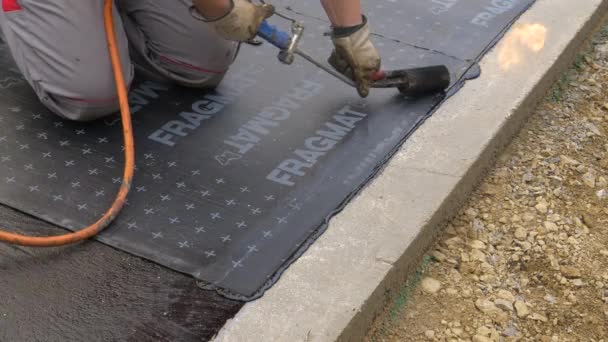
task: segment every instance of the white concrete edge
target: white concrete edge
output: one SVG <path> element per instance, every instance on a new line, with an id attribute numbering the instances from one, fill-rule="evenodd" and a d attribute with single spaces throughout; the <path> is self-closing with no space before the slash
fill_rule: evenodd
<path id="1" fill-rule="evenodd" d="M 555 79 L 571 62 L 579 47 L 606 12 L 608 0 L 539 0 L 517 22 L 507 35 L 481 62 L 482 75 L 479 79 L 468 82 L 463 89 L 447 101 L 404 145 L 375 179 L 339 214 L 331 220 L 328 230 L 284 273 L 279 281 L 259 300 L 246 304 L 234 318 L 227 323 L 213 341 L 358 341 L 364 336 L 374 318 L 394 296 L 435 238 L 442 223 L 452 215 L 493 161 L 496 154 L 510 141 Z M 506 71 L 500 68 L 499 57 L 509 37 L 526 24 L 540 24 L 546 28 L 546 41 L 543 49 L 536 53 L 521 51 L 522 63 L 513 65 Z M 514 43 L 513 49 L 522 46 Z"/>

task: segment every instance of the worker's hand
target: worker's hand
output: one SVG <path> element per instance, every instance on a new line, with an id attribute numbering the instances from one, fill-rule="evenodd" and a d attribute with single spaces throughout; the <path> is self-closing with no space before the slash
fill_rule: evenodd
<path id="1" fill-rule="evenodd" d="M 334 68 L 356 82 L 358 94 L 362 97 L 367 97 L 371 81 L 371 75 L 380 69 L 381 60 L 377 51 L 370 39 L 370 33 L 367 23 L 367 19 L 363 16 L 363 24 L 350 28 L 333 28 L 332 39 L 335 47 L 328 61 Z"/>
<path id="2" fill-rule="evenodd" d="M 244 42 L 249 40 L 255 37 L 263 20 L 274 14 L 274 6 L 267 4 L 256 5 L 246 0 L 231 0 L 231 8 L 224 14 L 215 18 L 210 18 L 206 16 L 205 10 L 208 5 L 207 0 L 200 0 L 198 1 L 193 1 L 194 6 L 202 16 L 202 20 L 208 22 L 216 31 L 222 37 L 228 40 Z"/>

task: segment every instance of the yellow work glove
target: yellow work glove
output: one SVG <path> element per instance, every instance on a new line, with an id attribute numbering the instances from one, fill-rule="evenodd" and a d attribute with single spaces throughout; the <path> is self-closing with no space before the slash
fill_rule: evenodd
<path id="1" fill-rule="evenodd" d="M 204 15 L 198 15 L 194 14 L 197 18 L 210 24 L 220 36 L 227 40 L 243 42 L 247 41 L 255 37 L 263 20 L 274 14 L 274 6 L 267 4 L 256 5 L 246 0 L 232 0 L 231 9 L 224 15 L 218 18 L 210 19 L 205 18 Z"/>
<path id="2" fill-rule="evenodd" d="M 338 71 L 355 81 L 357 85 L 357 90 L 360 96 L 364 98 L 368 96 L 371 82 L 371 75 L 380 69 L 381 61 L 379 54 L 370 39 L 370 32 L 367 23 L 367 19 L 363 16 L 363 24 L 350 28 L 334 28 L 332 34 L 332 39 L 335 48 L 327 61 Z"/>

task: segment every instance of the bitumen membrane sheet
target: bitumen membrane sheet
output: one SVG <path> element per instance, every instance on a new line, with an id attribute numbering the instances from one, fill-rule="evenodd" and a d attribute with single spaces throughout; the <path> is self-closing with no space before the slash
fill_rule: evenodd
<path id="1" fill-rule="evenodd" d="M 416 99 L 402 97 L 396 90 L 373 90 L 367 100 L 358 99 L 356 91 L 299 58 L 292 66 L 281 65 L 276 58 L 277 50 L 268 44 L 257 47 L 242 46 L 238 59 L 219 88 L 211 92 L 141 79 L 131 88 L 130 99 L 132 109 L 137 153 L 135 180 L 128 204 L 115 223 L 97 238 L 104 243 L 196 277 L 203 288 L 213 289 L 232 299 L 249 300 L 259 297 L 326 227 L 329 219 L 378 172 L 384 163 L 401 144 L 444 100 L 443 94 Z M 0 62 L 0 202 L 46 221 L 74 231 L 96 220 L 109 206 L 122 178 L 122 133 L 118 116 L 87 124 L 64 121 L 45 110 L 14 67 L 3 45 Z M 390 69 L 446 64 L 453 80 L 448 96 L 458 90 L 465 80 L 479 75 L 477 62 L 519 15 L 531 5 L 534 0 L 435 0 L 431 1 L 363 1 L 376 45 L 383 59 L 383 68 Z M 331 51 L 331 41 L 322 34 L 329 29 L 318 3 L 285 1 L 276 4 L 280 10 L 301 20 L 306 28 L 301 48 L 324 59 Z M 275 17 L 272 22 L 288 29 L 287 23 Z"/>

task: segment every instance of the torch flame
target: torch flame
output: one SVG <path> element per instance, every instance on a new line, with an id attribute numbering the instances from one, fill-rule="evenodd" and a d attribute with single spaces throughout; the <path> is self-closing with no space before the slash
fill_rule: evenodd
<path id="1" fill-rule="evenodd" d="M 547 29 L 544 25 L 536 23 L 537 24 L 522 24 L 515 27 L 506 35 L 501 44 L 498 55 L 498 61 L 500 66 L 503 71 L 507 71 L 513 66 L 522 63 L 527 52 L 537 53 L 544 48 L 547 33 Z"/>

